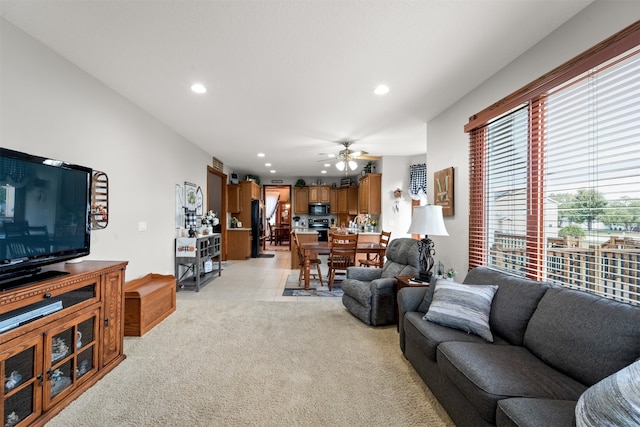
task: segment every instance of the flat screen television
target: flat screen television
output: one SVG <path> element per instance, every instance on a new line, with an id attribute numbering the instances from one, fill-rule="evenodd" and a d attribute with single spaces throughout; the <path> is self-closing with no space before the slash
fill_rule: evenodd
<path id="1" fill-rule="evenodd" d="M 88 255 L 90 251 L 91 184 L 92 169 L 56 160 L 24 153 L 0 147 L 0 290 L 6 289 L 49 278 L 65 272 L 51 271 L 40 271 L 44 266 Z"/>

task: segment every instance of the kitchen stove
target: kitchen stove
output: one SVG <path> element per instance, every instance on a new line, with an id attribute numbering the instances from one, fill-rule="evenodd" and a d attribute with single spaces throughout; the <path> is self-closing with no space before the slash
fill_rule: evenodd
<path id="1" fill-rule="evenodd" d="M 330 228 L 329 223 L 329 218 L 311 218 L 310 216 L 309 221 L 308 229 L 318 231 L 318 241 L 328 241 L 328 232 Z"/>

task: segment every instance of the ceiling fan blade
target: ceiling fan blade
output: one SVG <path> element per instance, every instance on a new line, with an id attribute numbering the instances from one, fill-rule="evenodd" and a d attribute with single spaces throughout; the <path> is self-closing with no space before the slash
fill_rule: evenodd
<path id="1" fill-rule="evenodd" d="M 359 156 L 358 156 L 355 158 L 362 160 L 369 160 L 376 161 L 381 159 L 381 157 L 379 156 L 361 155 Z"/>

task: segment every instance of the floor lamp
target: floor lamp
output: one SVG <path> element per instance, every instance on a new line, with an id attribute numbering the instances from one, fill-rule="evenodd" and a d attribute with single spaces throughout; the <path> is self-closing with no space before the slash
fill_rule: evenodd
<path id="1" fill-rule="evenodd" d="M 428 236 L 447 236 L 449 235 L 446 229 L 443 218 L 442 210 L 442 206 L 436 205 L 424 205 L 422 206 L 416 206 L 413 211 L 413 215 L 410 227 L 406 233 L 424 235 L 426 236 L 418 242 L 420 269 L 418 279 L 425 282 L 430 282 L 434 263 L 433 254 L 435 256 L 434 243 Z"/>

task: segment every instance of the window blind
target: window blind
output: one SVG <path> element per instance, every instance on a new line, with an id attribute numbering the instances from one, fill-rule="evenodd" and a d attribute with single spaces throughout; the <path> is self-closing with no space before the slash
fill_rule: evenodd
<path id="1" fill-rule="evenodd" d="M 545 229 L 548 238 L 558 238 L 549 247 L 547 275 L 550 280 L 564 283 L 570 286 L 628 302 L 637 302 L 640 298 L 640 169 L 640 49 L 637 47 L 548 92 L 546 108 L 547 114 L 545 191 L 547 199 L 553 201 L 545 210 L 545 216 L 557 218 L 557 229 Z"/>
<path id="2" fill-rule="evenodd" d="M 551 72 L 552 79 L 534 84 L 472 117 L 465 130 L 470 131 L 470 184 L 469 267 L 485 265 L 539 280 L 546 280 L 635 304 L 640 300 L 640 23 L 636 23 L 571 62 L 572 67 L 561 66 L 564 73 Z M 504 111 L 503 105 L 512 105 L 511 111 Z M 514 99 L 524 101 L 515 106 Z M 530 96 L 523 100 L 524 91 Z"/>

